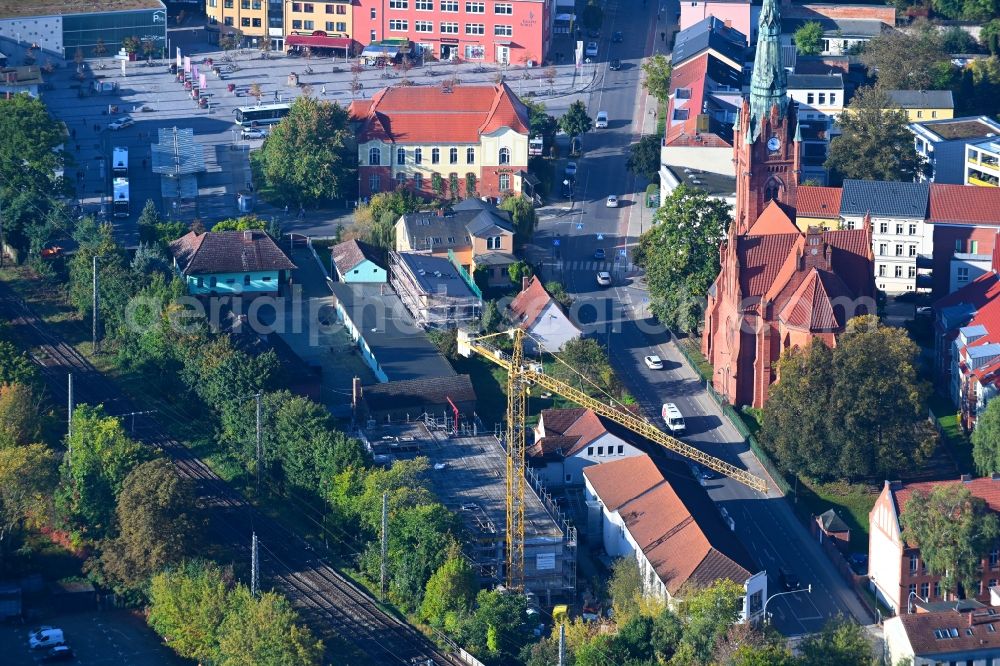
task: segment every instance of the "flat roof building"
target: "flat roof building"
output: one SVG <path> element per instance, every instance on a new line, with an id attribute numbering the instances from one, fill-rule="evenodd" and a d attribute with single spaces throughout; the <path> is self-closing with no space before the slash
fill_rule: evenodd
<path id="1" fill-rule="evenodd" d="M 966 146 L 984 140 L 993 140 L 1000 135 L 1000 124 L 987 116 L 979 116 L 911 123 L 907 127 L 915 136 L 915 145 L 917 152 L 927 160 L 931 170 L 928 178 L 936 183 L 947 184 L 964 184 L 967 169 Z"/>

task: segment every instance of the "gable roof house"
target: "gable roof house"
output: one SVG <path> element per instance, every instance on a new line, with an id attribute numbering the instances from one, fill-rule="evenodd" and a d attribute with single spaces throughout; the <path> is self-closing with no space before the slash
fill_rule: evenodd
<path id="1" fill-rule="evenodd" d="M 395 249 L 399 252 L 419 252 L 450 259 L 471 275 L 477 269 L 486 270 L 490 285 L 509 285 L 508 267 L 518 260 L 514 255 L 514 228 L 510 213 L 478 198 L 473 197 L 459 202 L 447 210 L 427 211 L 404 214 L 395 224 Z"/>
<path id="2" fill-rule="evenodd" d="M 353 239 L 334 245 L 331 249 L 331 257 L 333 266 L 340 281 L 351 283 L 386 283 L 387 275 L 384 265 L 383 254 L 378 248 L 359 240 Z"/>
<path id="3" fill-rule="evenodd" d="M 745 588 L 741 620 L 753 620 L 762 612 L 767 593 L 767 575 L 723 522 L 718 511 L 705 491 L 687 472 L 679 461 L 668 460 L 656 463 L 646 454 L 584 468 L 585 499 L 591 513 L 599 512 L 600 533 L 605 551 L 612 557 L 635 557 L 639 565 L 644 595 L 662 599 L 672 607 L 693 589 L 706 587 L 721 579 L 730 579 Z M 666 477 L 658 465 L 670 468 L 670 476 Z"/>
<path id="4" fill-rule="evenodd" d="M 926 612 L 919 608 L 915 613 L 904 613 L 888 619 L 884 622 L 884 632 L 887 649 L 891 664 L 910 663 L 914 666 L 935 666 L 939 664 L 995 664 L 1000 657 L 1000 612 L 993 608 L 963 606 Z"/>
<path id="5" fill-rule="evenodd" d="M 590 466 L 633 456 L 642 455 L 642 451 L 626 439 L 610 430 L 602 419 L 589 409 L 582 408 L 544 409 L 534 430 L 534 442 L 526 451 L 528 461 L 545 487 L 558 487 L 583 484 L 583 470 Z"/>
<path id="6" fill-rule="evenodd" d="M 546 290 L 537 276 L 523 279 L 522 290 L 509 305 L 509 314 L 514 324 L 529 334 L 524 340 L 524 347 L 531 353 L 538 352 L 539 344 L 546 352 L 560 352 L 566 343 L 581 336 L 582 332 L 572 321 L 559 304 Z"/>
<path id="7" fill-rule="evenodd" d="M 285 282 L 290 279 L 290 271 L 297 268 L 266 232 L 259 230 L 240 231 L 206 232 L 199 234 L 192 231 L 171 243 L 169 247 L 174 260 L 174 267 L 185 281 L 190 295 L 246 294 L 277 294 Z"/>
<path id="8" fill-rule="evenodd" d="M 933 224 L 933 291 L 936 296 L 943 296 L 964 286 L 991 269 L 991 263 L 1000 226 L 1000 188 L 930 183 L 929 224 Z"/>

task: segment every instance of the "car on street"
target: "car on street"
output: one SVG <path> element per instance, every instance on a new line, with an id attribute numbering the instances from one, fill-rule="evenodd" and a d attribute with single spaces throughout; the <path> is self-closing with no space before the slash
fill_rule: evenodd
<path id="1" fill-rule="evenodd" d="M 916 308 L 916 316 L 921 317 L 933 317 L 933 308 L 930 306 L 920 306 Z"/>
<path id="2" fill-rule="evenodd" d="M 247 140 L 252 139 L 262 139 L 267 136 L 267 132 L 263 129 L 251 128 L 246 129 L 242 130 L 242 137 Z"/>
<path id="3" fill-rule="evenodd" d="M 595 128 L 599 129 L 608 127 L 608 113 L 605 111 L 599 111 L 596 116 L 595 121 Z"/>
<path id="4" fill-rule="evenodd" d="M 565 170 L 565 174 L 569 176 L 575 176 L 577 173 L 577 166 L 576 162 L 571 161 L 566 163 Z"/>
<path id="5" fill-rule="evenodd" d="M 600 261 L 606 259 L 606 251 L 602 248 L 597 248 L 594 253 L 594 259 Z"/>
<path id="6" fill-rule="evenodd" d="M 663 369 L 664 365 L 662 359 L 657 355 L 648 355 L 644 357 L 644 361 L 646 365 L 649 369 L 658 370 Z"/>
<path id="7" fill-rule="evenodd" d="M 611 208 L 617 208 L 619 205 L 619 201 L 617 195 L 609 195 L 606 202 L 606 207 Z"/>
<path id="8" fill-rule="evenodd" d="M 785 591 L 792 591 L 800 589 L 801 584 L 797 576 L 788 569 L 784 567 L 779 567 L 779 582 Z"/>
<path id="9" fill-rule="evenodd" d="M 119 119 L 115 120 L 108 124 L 108 129 L 113 131 L 117 131 L 125 128 L 130 126 L 134 124 L 134 120 L 129 117 L 124 117 Z"/>
<path id="10" fill-rule="evenodd" d="M 585 52 L 586 57 L 596 57 L 598 54 L 598 47 L 597 42 L 589 42 L 586 47 Z"/>
<path id="11" fill-rule="evenodd" d="M 623 42 L 623 33 L 619 31 L 615 31 L 612 36 L 612 43 L 619 43 Z"/>
<path id="12" fill-rule="evenodd" d="M 44 656 L 43 661 L 49 662 L 72 661 L 76 657 L 73 651 L 69 646 L 63 645 L 52 647 Z"/>
<path id="13" fill-rule="evenodd" d="M 49 627 L 44 627 L 39 631 L 29 636 L 29 645 L 32 650 L 46 648 L 51 648 L 64 643 L 64 635 L 61 629 Z"/>
<path id="14" fill-rule="evenodd" d="M 619 71 L 621 68 L 621 60 L 616 58 L 610 61 L 609 65 L 609 69 L 613 71 Z"/>
<path id="15" fill-rule="evenodd" d="M 714 470 L 708 468 L 702 467 L 699 471 L 699 477 L 703 480 L 713 480 L 721 478 L 722 475 Z"/>
<path id="16" fill-rule="evenodd" d="M 612 285 L 612 279 L 610 273 L 606 271 L 601 271 L 596 274 L 596 281 L 599 286 L 608 287 Z"/>

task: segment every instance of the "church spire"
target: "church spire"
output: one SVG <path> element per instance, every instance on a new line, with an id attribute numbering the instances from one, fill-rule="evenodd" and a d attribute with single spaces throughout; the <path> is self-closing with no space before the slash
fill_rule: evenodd
<path id="1" fill-rule="evenodd" d="M 761 130 L 761 120 L 769 116 L 774 105 L 778 105 L 779 117 L 784 117 L 787 110 L 787 86 L 786 73 L 782 64 L 780 39 L 781 29 L 781 17 L 775 0 L 764 0 L 758 23 L 758 38 L 750 89 L 750 125 L 748 141 L 752 143 L 759 137 Z"/>

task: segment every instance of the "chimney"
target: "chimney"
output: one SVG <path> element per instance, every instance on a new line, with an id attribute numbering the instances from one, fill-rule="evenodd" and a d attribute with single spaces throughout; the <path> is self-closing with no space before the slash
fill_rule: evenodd
<path id="1" fill-rule="evenodd" d="M 244 241 L 249 242 L 253 240 L 253 231 L 251 230 L 245 230 L 243 233 Z"/>
<path id="2" fill-rule="evenodd" d="M 523 276 L 522 279 L 522 291 L 523 291 L 527 290 L 531 280 L 531 277 L 527 276 Z"/>
<path id="3" fill-rule="evenodd" d="M 970 483 L 972 480 L 972 475 L 970 474 L 962 474 L 960 478 L 961 482 L 966 483 Z"/>
<path id="4" fill-rule="evenodd" d="M 356 410 L 363 393 L 363 392 L 359 376 L 352 379 L 352 408 Z"/>

